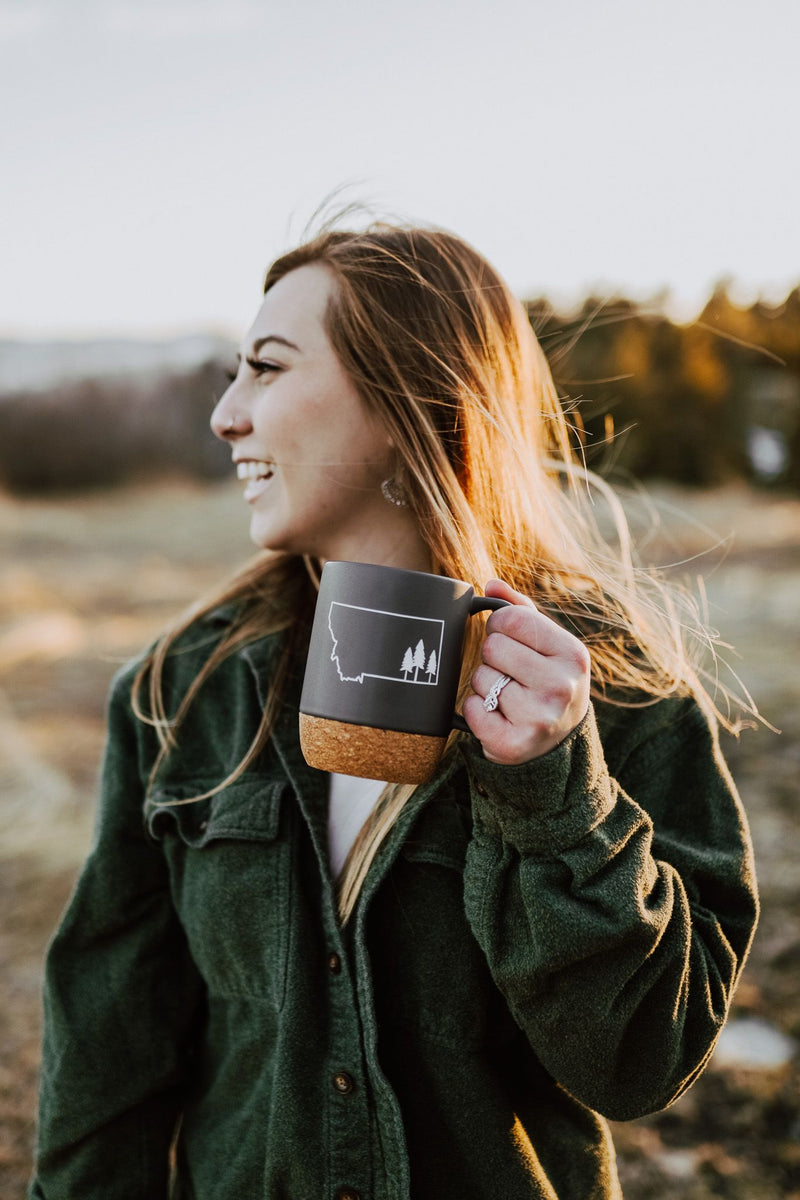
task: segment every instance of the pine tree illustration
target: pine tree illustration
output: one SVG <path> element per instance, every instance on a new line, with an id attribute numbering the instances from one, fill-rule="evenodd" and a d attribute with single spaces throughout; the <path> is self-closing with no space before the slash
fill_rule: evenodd
<path id="1" fill-rule="evenodd" d="M 434 648 L 431 652 L 426 669 L 426 673 L 429 677 L 429 682 L 432 683 L 436 674 L 438 666 L 436 652 Z"/>
<path id="2" fill-rule="evenodd" d="M 415 649 L 413 659 L 413 664 L 415 671 L 414 682 L 418 679 L 419 670 L 425 666 L 425 648 L 422 639 L 420 639 Z"/>
<path id="3" fill-rule="evenodd" d="M 401 670 L 404 674 L 404 677 L 407 682 L 409 672 L 414 669 L 414 657 L 410 645 L 405 652 L 402 663 Z"/>

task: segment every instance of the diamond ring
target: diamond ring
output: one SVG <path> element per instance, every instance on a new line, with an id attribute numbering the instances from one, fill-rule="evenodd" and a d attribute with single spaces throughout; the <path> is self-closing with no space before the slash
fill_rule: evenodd
<path id="1" fill-rule="evenodd" d="M 487 713 L 495 711 L 498 706 L 500 693 L 503 689 L 512 679 L 506 675 L 501 675 L 492 686 L 483 702 L 484 709 Z"/>

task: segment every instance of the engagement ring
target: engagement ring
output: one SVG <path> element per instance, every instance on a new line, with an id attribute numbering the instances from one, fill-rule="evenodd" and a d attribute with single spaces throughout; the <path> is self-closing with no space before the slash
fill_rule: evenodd
<path id="1" fill-rule="evenodd" d="M 493 685 L 484 700 L 483 705 L 486 712 L 492 712 L 497 709 L 498 705 L 500 692 L 511 680 L 507 675 L 501 675 Z"/>

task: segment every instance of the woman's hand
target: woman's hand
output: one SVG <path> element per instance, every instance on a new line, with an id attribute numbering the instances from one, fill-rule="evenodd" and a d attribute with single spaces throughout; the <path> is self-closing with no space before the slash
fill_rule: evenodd
<path id="1" fill-rule="evenodd" d="M 512 604 L 491 614 L 482 651 L 483 662 L 471 678 L 475 694 L 468 696 L 463 705 L 464 717 L 475 736 L 480 740 L 486 759 L 505 765 L 517 765 L 544 755 L 559 744 L 582 720 L 589 706 L 590 656 L 583 643 L 536 609 L 531 599 L 494 579 L 486 585 L 485 595 L 509 600 Z M 510 679 L 497 694 L 497 707 L 492 711 L 485 710 L 484 699 L 504 675 Z"/>

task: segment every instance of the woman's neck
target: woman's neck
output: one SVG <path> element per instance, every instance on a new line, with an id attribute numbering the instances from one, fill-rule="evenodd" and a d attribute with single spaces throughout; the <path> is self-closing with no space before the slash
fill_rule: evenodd
<path id="1" fill-rule="evenodd" d="M 430 551 L 415 525 L 410 522 L 390 529 L 376 530 L 373 536 L 362 536 L 342 540 L 325 559 L 320 560 L 322 565 L 328 560 L 363 562 L 431 573 L 433 568 Z"/>

